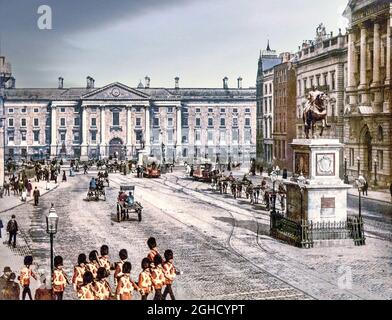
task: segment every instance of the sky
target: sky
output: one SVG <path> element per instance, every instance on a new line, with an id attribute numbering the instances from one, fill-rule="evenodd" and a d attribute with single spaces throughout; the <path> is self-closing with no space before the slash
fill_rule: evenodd
<path id="1" fill-rule="evenodd" d="M 221 87 L 224 76 L 229 77 L 229 87 L 236 87 L 239 75 L 243 78 L 243 87 L 255 87 L 259 51 L 265 49 L 268 39 L 272 49 L 282 52 L 295 52 L 304 40 L 314 39 L 317 26 L 323 21 L 327 31 L 337 33 L 340 27 L 344 32 L 348 22 L 341 15 L 349 0 L 137 0 L 0 0 L 0 31 L 1 43 L 0 54 L 5 55 L 12 65 L 17 87 L 56 87 L 58 76 L 64 77 L 64 87 L 85 87 L 87 76 L 93 76 L 97 87 L 118 81 L 135 88 L 148 75 L 151 79 L 151 87 L 174 87 L 174 77 L 180 77 L 180 87 Z M 41 5 L 48 5 L 52 11 L 52 30 L 40 30 L 37 22 L 42 15 L 36 12 Z"/>

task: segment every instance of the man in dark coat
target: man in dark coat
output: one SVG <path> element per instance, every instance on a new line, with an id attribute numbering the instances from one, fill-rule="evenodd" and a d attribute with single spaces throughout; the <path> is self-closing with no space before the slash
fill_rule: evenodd
<path id="1" fill-rule="evenodd" d="M 18 226 L 15 215 L 12 215 L 12 217 L 10 221 L 8 222 L 7 227 L 7 231 L 9 234 L 9 239 L 8 243 L 10 246 L 13 239 L 13 246 L 15 249 L 16 245 L 16 237 L 18 230 Z"/>
<path id="2" fill-rule="evenodd" d="M 390 185 L 390 189 L 391 199 L 392 197 L 392 181 Z"/>
<path id="3" fill-rule="evenodd" d="M 37 206 L 39 202 L 40 192 L 36 186 L 35 189 L 33 192 L 34 201 L 34 205 Z"/>

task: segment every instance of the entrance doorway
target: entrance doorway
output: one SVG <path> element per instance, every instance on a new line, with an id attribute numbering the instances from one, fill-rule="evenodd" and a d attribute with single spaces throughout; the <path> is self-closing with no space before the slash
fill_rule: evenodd
<path id="1" fill-rule="evenodd" d="M 123 143 L 123 141 L 119 138 L 113 138 L 109 143 L 109 156 L 110 156 L 119 160 L 124 160 L 125 158 Z"/>

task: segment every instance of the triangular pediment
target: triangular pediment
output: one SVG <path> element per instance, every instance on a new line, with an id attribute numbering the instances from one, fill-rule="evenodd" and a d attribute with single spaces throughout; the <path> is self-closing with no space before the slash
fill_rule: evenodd
<path id="1" fill-rule="evenodd" d="M 148 95 L 138 90 L 129 87 L 120 83 L 114 83 L 101 88 L 97 89 L 82 96 L 82 99 L 95 100 L 145 100 L 150 99 Z"/>

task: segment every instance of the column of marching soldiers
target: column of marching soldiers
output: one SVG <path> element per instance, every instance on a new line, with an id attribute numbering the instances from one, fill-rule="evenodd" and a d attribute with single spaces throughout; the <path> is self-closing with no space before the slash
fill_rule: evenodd
<path id="1" fill-rule="evenodd" d="M 173 251 L 169 249 L 164 252 L 164 261 L 158 250 L 156 240 L 153 236 L 146 241 L 150 250 L 146 258 L 141 261 L 141 270 L 137 281 L 132 280 L 131 275 L 132 266 L 126 249 L 120 249 L 119 254 L 119 261 L 113 264 L 109 259 L 109 249 L 107 245 L 103 245 L 100 249 L 100 257 L 96 250 L 90 252 L 88 260 L 86 254 L 79 254 L 77 264 L 74 268 L 71 280 L 63 270 L 63 258 L 59 256 L 54 257 L 54 269 L 51 279 L 51 285 L 48 286 L 45 275 L 41 279 L 42 286 L 36 290 L 34 298 L 38 300 L 63 300 L 63 296 L 66 286 L 72 285 L 77 295 L 80 300 L 131 300 L 135 291 L 139 292 L 142 300 L 146 300 L 150 294 L 154 294 L 153 300 L 165 300 L 168 294 L 173 301 L 175 297 L 172 288 L 175 277 L 180 273 L 173 264 Z M 22 291 L 22 297 L 24 301 L 27 295 L 32 301 L 30 286 L 31 277 L 37 280 L 37 275 L 32 271 L 33 256 L 26 256 L 18 278 Z M 19 299 L 20 291 L 19 285 L 14 281 L 16 276 L 9 267 L 5 267 L 3 277 L 12 286 L 6 284 L 0 293 L 3 300 Z M 113 271 L 114 288 L 109 283 L 109 278 Z"/>

